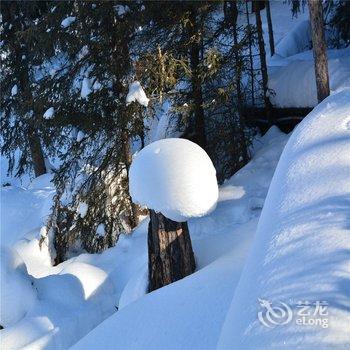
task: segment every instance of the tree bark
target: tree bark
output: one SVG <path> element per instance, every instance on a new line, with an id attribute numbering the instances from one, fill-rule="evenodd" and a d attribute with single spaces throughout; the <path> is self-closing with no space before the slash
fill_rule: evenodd
<path id="1" fill-rule="evenodd" d="M 201 80 L 199 75 L 200 53 L 200 41 L 197 14 L 196 4 L 191 9 L 190 15 L 189 32 L 189 37 L 191 41 L 190 48 L 190 60 L 192 75 L 191 83 L 192 85 L 192 96 L 194 104 L 194 111 L 196 142 L 205 150 L 207 145 L 206 139 L 205 126 L 205 120 L 203 106 L 203 96 L 202 91 Z"/>
<path id="2" fill-rule="evenodd" d="M 318 102 L 320 102 L 324 99 L 330 94 L 329 79 L 328 69 L 327 50 L 325 39 L 323 20 L 323 15 L 322 0 L 308 0 L 309 9 L 311 26 L 313 49 L 313 53 L 315 65 L 315 71 L 317 94 Z"/>
<path id="3" fill-rule="evenodd" d="M 44 155 L 41 145 L 40 138 L 35 127 L 35 122 L 37 121 L 32 119 L 28 121 L 28 138 L 30 154 L 34 171 L 35 177 L 42 175 L 47 173 L 45 162 Z M 31 105 L 34 116 L 37 116 L 38 114 L 34 97 L 32 91 L 30 87 L 29 68 L 28 60 L 22 61 L 22 67 L 25 68 L 22 73 L 20 77 L 21 85 L 23 88 L 25 97 L 29 104 Z M 26 49 L 18 47 L 18 56 L 22 57 L 23 55 L 27 58 L 28 53 Z"/>
<path id="4" fill-rule="evenodd" d="M 31 129 L 28 134 L 28 138 L 29 142 L 31 157 L 35 175 L 35 177 L 37 177 L 46 173 L 47 171 L 43 154 L 41 146 L 39 137 L 33 127 Z"/>
<path id="5" fill-rule="evenodd" d="M 254 76 L 254 67 L 253 63 L 252 46 L 252 38 L 250 22 L 249 15 L 248 3 L 246 0 L 245 4 L 246 8 L 246 16 L 248 29 L 249 49 L 249 62 L 250 66 L 251 84 L 251 93 L 252 105 L 255 106 L 255 99 Z"/>
<path id="6" fill-rule="evenodd" d="M 248 154 L 248 150 L 245 133 L 244 134 L 245 126 L 245 122 L 244 118 L 242 114 L 243 106 L 243 96 L 241 87 L 242 67 L 242 60 L 240 54 L 238 50 L 238 36 L 237 29 L 238 9 L 237 4 L 235 1 L 231 4 L 232 8 L 232 24 L 234 48 L 235 70 L 235 77 L 237 96 L 237 102 L 239 122 L 238 130 L 240 135 L 241 143 L 241 153 L 245 165 L 248 162 L 249 158 Z"/>
<path id="7" fill-rule="evenodd" d="M 129 184 L 129 172 L 132 161 L 132 156 L 130 148 L 130 141 L 126 131 L 122 133 L 123 141 L 123 153 L 127 176 L 127 183 Z M 130 219 L 131 227 L 133 228 L 137 226 L 139 222 L 139 206 L 133 202 L 130 193 L 129 189 L 129 185 L 128 185 L 127 190 L 127 194 L 131 209 L 131 215 Z"/>
<path id="8" fill-rule="evenodd" d="M 263 92 L 263 96 L 266 114 L 267 119 L 270 126 L 274 124 L 274 121 L 272 115 L 272 108 L 271 103 L 269 99 L 268 92 L 268 76 L 266 60 L 266 54 L 264 41 L 263 34 L 262 23 L 261 19 L 260 10 L 261 5 L 259 1 L 255 0 L 253 3 L 254 5 L 254 9 L 256 20 L 258 39 L 259 52 L 261 67 L 262 80 Z"/>
<path id="9" fill-rule="evenodd" d="M 185 277 L 193 273 L 195 269 L 195 260 L 187 223 L 185 222 L 181 223 L 172 221 L 160 213 L 156 213 L 154 210 L 150 210 L 150 221 L 148 231 L 148 256 L 149 278 L 149 291 L 155 290 Z"/>
<path id="10" fill-rule="evenodd" d="M 268 28 L 269 38 L 270 51 L 270 55 L 273 56 L 275 54 L 275 50 L 274 39 L 272 22 L 270 4 L 270 0 L 266 0 L 266 11 Z"/>

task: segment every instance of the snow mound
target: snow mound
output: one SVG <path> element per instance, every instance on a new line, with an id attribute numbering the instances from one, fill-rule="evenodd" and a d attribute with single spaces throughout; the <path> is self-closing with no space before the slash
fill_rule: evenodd
<path id="1" fill-rule="evenodd" d="M 76 17 L 71 16 L 69 17 L 68 17 L 63 20 L 62 19 L 61 26 L 61 27 L 66 28 L 70 26 L 74 21 L 75 23 Z"/>
<path id="2" fill-rule="evenodd" d="M 92 92 L 90 79 L 86 77 L 85 76 L 82 82 L 81 93 L 81 98 L 86 99 Z"/>
<path id="3" fill-rule="evenodd" d="M 17 95 L 18 91 L 18 88 L 16 83 L 12 88 L 11 91 L 11 95 L 13 96 Z"/>
<path id="4" fill-rule="evenodd" d="M 7 327 L 12 325 L 22 319 L 32 307 L 36 300 L 36 292 L 33 286 L 24 264 L 19 255 L 14 251 L 8 248 L 1 247 L 1 260 L 0 269 L 1 273 L 0 280 L 1 278 L 0 299 L 1 300 L 0 307 L 0 325 L 6 328 Z"/>
<path id="5" fill-rule="evenodd" d="M 304 51 L 310 49 L 311 45 L 311 35 L 310 20 L 304 20 L 296 25 L 293 29 L 284 36 L 276 46 L 275 50 L 277 54 L 283 57 L 288 57 Z"/>
<path id="6" fill-rule="evenodd" d="M 254 243 L 233 298 L 222 332 L 218 348 L 261 349 L 344 349 L 350 344 L 349 321 L 349 296 L 350 285 L 348 276 L 350 243 L 349 230 L 350 170 L 350 131 L 348 126 L 350 119 L 350 88 L 326 99 L 311 112 L 295 130 L 283 152 L 272 181 L 259 222 Z M 309 314 L 304 321 L 300 312 Z M 299 307 L 306 305 L 304 311 Z"/>
<path id="7" fill-rule="evenodd" d="M 183 139 L 170 138 L 154 142 L 143 149 L 136 155 L 131 166 L 130 173 L 130 190 L 133 201 L 162 213 L 172 220 L 180 222 L 186 221 L 191 217 L 200 217 L 206 215 L 215 208 L 218 197 L 218 188 L 215 169 L 209 157 L 204 150 L 193 142 Z"/>
<path id="8" fill-rule="evenodd" d="M 82 131 L 80 131 L 77 133 L 76 140 L 78 143 L 82 141 L 85 136 L 85 133 Z"/>
<path id="9" fill-rule="evenodd" d="M 269 74 L 269 86 L 275 93 L 271 99 L 272 103 L 280 107 L 312 107 L 317 105 L 317 96 L 313 56 L 311 51 L 307 51 L 279 61 L 279 64 L 284 66 L 271 70 Z M 339 50 L 328 50 L 328 63 L 331 93 L 339 92 L 345 88 L 350 87 L 350 48 Z"/>
<path id="10" fill-rule="evenodd" d="M 146 94 L 141 85 L 139 81 L 134 81 L 129 87 L 129 91 L 126 98 L 126 103 L 127 105 L 131 103 L 136 101 L 140 104 L 146 107 L 148 106 L 149 100 L 146 95 Z"/>
<path id="11" fill-rule="evenodd" d="M 50 108 L 46 110 L 43 116 L 44 119 L 52 119 L 54 115 L 54 107 L 50 107 Z"/>

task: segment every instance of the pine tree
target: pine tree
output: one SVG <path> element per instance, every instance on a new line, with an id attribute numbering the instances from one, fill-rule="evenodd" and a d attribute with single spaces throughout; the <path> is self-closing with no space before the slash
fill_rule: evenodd
<path id="1" fill-rule="evenodd" d="M 136 103 L 126 106 L 126 97 L 129 84 L 132 80 L 131 44 L 137 28 L 135 20 L 142 4 L 113 2 L 95 3 L 74 1 L 51 4 L 50 15 L 45 18 L 45 30 L 52 34 L 55 50 L 41 67 L 40 89 L 47 105 L 55 108 L 55 114 L 48 127 L 57 140 L 60 150 L 58 155 L 61 164 L 55 173 L 54 180 L 57 191 L 53 212 L 48 224 L 49 232 L 53 232 L 55 251 L 53 255 L 56 265 L 77 251 L 83 249 L 89 252 L 97 252 L 114 245 L 122 232 L 129 232 L 137 223 L 137 207 L 132 203 L 128 188 L 128 172 L 131 161 L 131 142 L 142 134 L 143 122 L 139 119 L 144 117 L 141 106 Z"/>
<path id="2" fill-rule="evenodd" d="M 4 1 L 1 6 L 2 26 L 2 66 L 1 82 L 2 90 L 1 109 L 3 113 L 1 120 L 1 128 L 3 132 L 3 142 L 0 152 L 9 158 L 9 172 L 16 171 L 16 176 L 20 176 L 28 169 L 33 169 L 35 176 L 39 176 L 47 172 L 40 136 L 44 131 L 41 127 L 43 111 L 38 94 L 38 87 L 36 83 L 34 64 L 38 62 L 37 51 L 37 41 L 35 37 L 36 28 L 40 17 L 46 12 L 46 2 L 20 2 Z M 20 150 L 20 156 L 17 165 L 14 157 L 16 150 Z"/>
<path id="3" fill-rule="evenodd" d="M 333 45 L 337 48 L 348 47 L 350 44 L 350 2 L 346 0 L 341 0 L 334 2 L 330 1 L 331 9 L 332 14 L 330 19 L 329 24 L 331 28 L 335 29 L 335 36 L 333 39 Z"/>

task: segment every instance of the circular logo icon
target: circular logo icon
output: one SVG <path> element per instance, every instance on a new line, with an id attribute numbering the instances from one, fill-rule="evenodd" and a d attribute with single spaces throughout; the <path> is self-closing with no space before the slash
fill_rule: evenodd
<path id="1" fill-rule="evenodd" d="M 264 309 L 264 310 L 258 312 L 258 318 L 261 323 L 265 326 L 271 328 L 278 325 L 285 325 L 289 323 L 292 319 L 293 313 L 291 309 L 287 304 L 283 302 L 279 302 L 279 306 L 272 306 L 272 303 L 270 301 L 263 299 L 258 299 L 259 303 Z"/>

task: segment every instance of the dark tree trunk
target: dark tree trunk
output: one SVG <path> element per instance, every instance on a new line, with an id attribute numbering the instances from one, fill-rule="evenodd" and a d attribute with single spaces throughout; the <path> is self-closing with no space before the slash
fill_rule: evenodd
<path id="1" fill-rule="evenodd" d="M 39 137 L 34 129 L 30 130 L 28 135 L 30 150 L 33 167 L 34 169 L 35 177 L 37 177 L 46 173 L 47 171 L 43 154 L 41 146 Z"/>
<path id="2" fill-rule="evenodd" d="M 249 160 L 247 144 L 245 135 L 244 131 L 245 127 L 245 123 L 244 118 L 242 114 L 243 106 L 243 97 L 241 85 L 242 69 L 243 64 L 239 50 L 237 27 L 238 11 L 237 3 L 235 1 L 231 3 L 232 9 L 232 25 L 234 44 L 235 74 L 235 79 L 237 95 L 237 102 L 239 122 L 238 131 L 240 135 L 241 143 L 240 141 L 241 147 L 241 151 L 240 153 L 242 156 L 244 164 L 246 164 Z"/>
<path id="3" fill-rule="evenodd" d="M 254 78 L 254 67 L 253 63 L 252 44 L 252 38 L 250 22 L 249 15 L 248 3 L 247 1 L 245 2 L 246 8 L 246 16 L 248 29 L 249 49 L 249 63 L 250 67 L 251 83 L 251 94 L 252 104 L 254 107 L 255 103 L 255 97 Z"/>
<path id="4" fill-rule="evenodd" d="M 123 153 L 127 174 L 127 183 L 129 184 L 129 172 L 132 161 L 132 156 L 130 148 L 130 141 L 127 132 L 123 132 Z M 129 199 L 131 209 L 130 222 L 130 226 L 133 228 L 137 226 L 139 222 L 139 207 L 137 204 L 133 203 L 131 196 L 130 197 L 129 185 L 126 185 L 128 186 L 127 191 L 128 201 Z"/>
<path id="5" fill-rule="evenodd" d="M 187 223 L 186 222 L 180 223 L 170 220 L 160 213 L 150 210 L 150 221 L 148 231 L 148 256 L 149 278 L 149 291 L 155 290 L 185 277 L 193 273 L 195 269 L 195 260 Z"/>
<path id="6" fill-rule="evenodd" d="M 324 99 L 330 94 L 329 79 L 328 69 L 327 50 L 325 39 L 323 19 L 323 15 L 322 0 L 309 0 L 308 2 L 310 15 L 311 29 L 312 33 L 313 53 L 315 64 L 315 72 L 317 92 L 318 102 L 320 102 Z"/>
<path id="7" fill-rule="evenodd" d="M 193 6 L 190 13 L 189 33 L 189 37 L 192 41 L 190 47 L 190 59 L 192 75 L 191 83 L 192 85 L 192 95 L 194 106 L 195 137 L 195 141 L 203 148 L 206 149 L 207 144 L 206 140 L 205 125 L 205 121 L 203 105 L 203 98 L 201 82 L 199 71 L 200 57 L 201 49 L 200 45 L 201 41 L 200 36 L 198 25 L 197 12 L 196 6 Z"/>
<path id="8" fill-rule="evenodd" d="M 273 56 L 275 52 L 274 38 L 273 31 L 272 21 L 271 17 L 270 0 L 266 0 L 266 11 L 268 28 L 269 38 L 270 51 L 270 55 Z"/>
<path id="9" fill-rule="evenodd" d="M 43 151 L 41 146 L 41 142 L 36 127 L 37 119 L 35 118 L 27 121 L 27 135 L 31 159 L 35 175 L 37 177 L 46 173 L 47 173 L 44 157 Z M 25 47 L 23 48 L 19 45 L 16 49 L 16 53 L 19 61 L 21 56 L 22 66 L 22 73 L 20 76 L 20 83 L 23 88 L 25 99 L 29 106 L 31 106 L 33 113 L 33 117 L 37 117 L 39 114 L 37 110 L 35 101 L 32 92 L 30 85 L 30 79 L 29 72 L 30 70 L 28 60 L 23 60 L 22 57 L 27 57 L 28 53 Z"/>
<path id="10" fill-rule="evenodd" d="M 261 22 L 260 8 L 261 6 L 260 1 L 255 0 L 253 3 L 255 7 L 254 9 L 256 20 L 258 39 L 259 53 L 261 65 L 262 82 L 263 90 L 263 97 L 266 111 L 266 115 L 269 125 L 273 125 L 274 123 L 272 115 L 272 107 L 268 95 L 268 76 L 266 60 L 266 54 L 263 36 L 262 21 Z"/>

